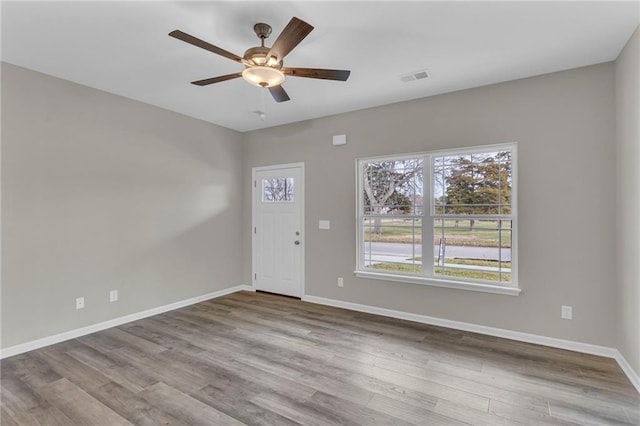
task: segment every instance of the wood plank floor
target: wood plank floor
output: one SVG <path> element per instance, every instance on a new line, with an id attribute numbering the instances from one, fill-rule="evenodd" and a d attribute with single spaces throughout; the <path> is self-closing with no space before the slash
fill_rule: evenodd
<path id="1" fill-rule="evenodd" d="M 640 397 L 614 360 L 475 334 L 323 306 L 263 293 L 240 292 L 2 360 L 1 365 L 1 425 L 109 425 L 132 424 L 211 425 L 244 424 L 267 425 L 405 425 L 505 425 L 530 424 L 570 425 L 640 424 Z"/>

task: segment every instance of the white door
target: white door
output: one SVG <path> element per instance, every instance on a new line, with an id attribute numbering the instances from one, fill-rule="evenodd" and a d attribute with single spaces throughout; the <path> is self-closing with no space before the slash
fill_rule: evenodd
<path id="1" fill-rule="evenodd" d="M 253 267 L 254 289 L 297 297 L 301 297 L 303 293 L 304 255 L 302 234 L 304 199 L 303 164 L 295 164 L 267 167 L 253 168 Z"/>

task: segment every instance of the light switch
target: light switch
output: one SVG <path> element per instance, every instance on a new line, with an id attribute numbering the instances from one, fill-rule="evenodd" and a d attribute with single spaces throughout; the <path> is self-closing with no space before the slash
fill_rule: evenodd
<path id="1" fill-rule="evenodd" d="M 571 320 L 573 316 L 572 310 L 572 306 L 561 305 L 561 318 Z"/>
<path id="2" fill-rule="evenodd" d="M 330 221 L 328 220 L 320 220 L 319 223 L 319 229 L 325 230 L 329 230 L 330 228 Z"/>

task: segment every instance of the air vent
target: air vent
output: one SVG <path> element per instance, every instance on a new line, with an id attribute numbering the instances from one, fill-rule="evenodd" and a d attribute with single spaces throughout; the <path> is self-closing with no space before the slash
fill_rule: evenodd
<path id="1" fill-rule="evenodd" d="M 426 70 L 422 70 L 420 71 L 419 71 L 403 75 L 400 77 L 402 81 L 406 83 L 409 82 L 428 78 L 429 76 L 428 72 Z"/>

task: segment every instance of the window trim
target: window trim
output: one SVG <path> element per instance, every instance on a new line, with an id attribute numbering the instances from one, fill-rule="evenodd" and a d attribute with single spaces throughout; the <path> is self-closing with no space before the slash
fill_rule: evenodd
<path id="1" fill-rule="evenodd" d="M 489 293 L 517 296 L 522 292 L 521 288 L 511 285 L 499 285 L 476 282 L 461 281 L 411 275 L 398 274 L 383 272 L 378 272 L 355 270 L 354 275 L 359 278 L 367 278 L 381 280 L 440 287 L 475 291 Z"/>
<path id="2" fill-rule="evenodd" d="M 356 158 L 356 262 L 354 273 L 356 277 L 425 285 L 517 296 L 521 291 L 518 278 L 518 222 L 517 199 L 518 195 L 517 178 L 517 142 L 506 143 L 419 152 L 403 154 Z M 361 222 L 364 217 L 364 199 L 362 195 L 363 185 L 362 178 L 365 164 L 373 162 L 394 161 L 423 157 L 423 179 L 424 187 L 429 189 L 428 195 L 423 194 L 424 200 L 428 199 L 428 205 L 423 205 L 422 224 L 422 253 L 432 252 L 434 248 L 429 248 L 428 242 L 433 240 L 433 226 L 426 226 L 435 219 L 435 206 L 433 200 L 433 157 L 507 150 L 512 151 L 511 213 L 508 219 L 500 215 L 490 216 L 491 220 L 511 220 L 511 238 L 512 242 L 511 253 L 511 284 L 500 284 L 489 280 L 457 279 L 447 276 L 434 275 L 433 266 L 429 262 L 423 263 L 422 275 L 392 271 L 374 271 L 364 267 L 364 254 L 362 244 L 364 237 L 364 231 Z M 437 215 L 440 217 L 469 219 L 469 215 Z M 473 219 L 481 219 L 482 215 L 477 215 Z"/>

